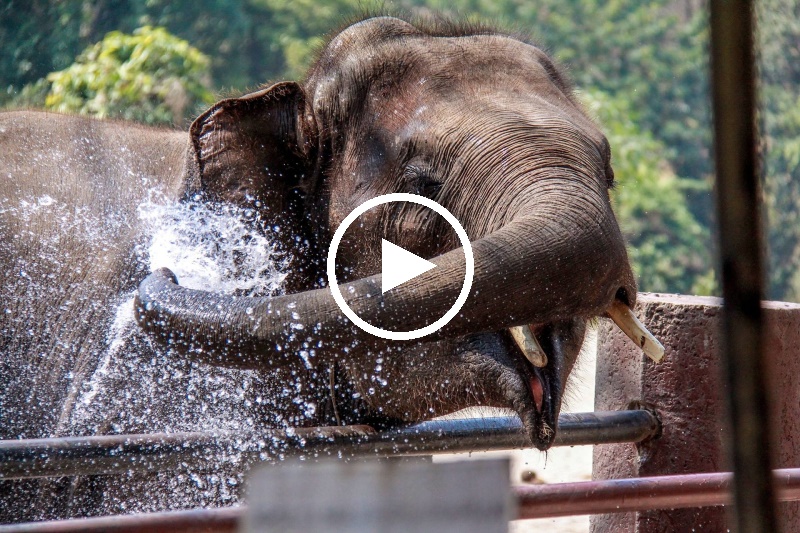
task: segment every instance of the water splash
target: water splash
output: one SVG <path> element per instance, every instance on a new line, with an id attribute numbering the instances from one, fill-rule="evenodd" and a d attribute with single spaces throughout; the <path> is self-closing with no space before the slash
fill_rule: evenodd
<path id="1" fill-rule="evenodd" d="M 145 260 L 151 271 L 165 266 L 173 270 L 183 286 L 223 293 L 249 296 L 276 295 L 281 293 L 286 269 L 286 259 L 279 254 L 269 236 L 273 229 L 261 221 L 255 209 L 246 209 L 224 204 L 209 204 L 196 201 L 183 203 L 165 202 L 157 198 L 150 198 L 139 206 L 138 215 L 150 237 Z"/>
<path id="2" fill-rule="evenodd" d="M 75 434 L 237 430 L 245 434 L 269 427 L 286 427 L 298 423 L 297 416 L 313 416 L 316 407 L 307 401 L 299 379 L 287 371 L 261 372 L 217 367 L 192 361 L 153 341 L 136 324 L 133 312 L 133 291 L 117 296 L 108 326 L 105 352 L 99 354 L 93 374 L 82 385 L 70 417 L 68 433 Z M 135 255 L 140 271 L 147 272 L 166 266 L 175 272 L 183 286 L 231 295 L 254 296 L 274 296 L 282 293 L 288 262 L 276 249 L 273 229 L 263 223 L 255 210 L 197 202 L 180 203 L 166 200 L 155 191 L 135 210 L 143 232 Z M 228 457 L 218 458 L 228 466 L 213 474 L 191 472 L 159 474 L 157 483 L 168 490 L 151 491 L 153 480 L 140 479 L 152 497 L 107 496 L 110 509 L 125 507 L 125 512 L 162 510 L 235 501 L 243 475 L 232 465 L 236 459 L 234 450 Z M 273 455 L 281 450 L 278 443 L 265 453 Z"/>
<path id="3" fill-rule="evenodd" d="M 237 429 L 253 425 L 248 414 L 257 398 L 250 398 L 250 391 L 261 388 L 263 377 L 252 371 L 212 367 L 195 363 L 153 342 L 139 330 L 133 315 L 133 291 L 118 297 L 107 333 L 107 349 L 100 357 L 93 375 L 83 386 L 72 417 L 72 432 L 98 432 L 107 421 L 108 403 L 117 404 L 121 400 L 137 403 L 140 396 L 153 404 L 153 408 L 137 409 L 120 408 L 112 427 L 119 432 L 130 431 L 131 426 L 148 431 L 171 431 Z M 231 295 L 272 296 L 282 293 L 287 261 L 278 252 L 269 236 L 270 228 L 263 224 L 254 210 L 227 205 L 168 201 L 156 191 L 151 191 L 148 198 L 138 206 L 137 212 L 144 236 L 136 256 L 145 272 L 164 266 L 174 270 L 183 286 Z"/>

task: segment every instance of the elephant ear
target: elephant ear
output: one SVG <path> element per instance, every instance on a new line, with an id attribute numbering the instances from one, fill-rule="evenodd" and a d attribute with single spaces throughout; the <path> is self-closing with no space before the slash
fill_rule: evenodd
<path id="1" fill-rule="evenodd" d="M 202 190 L 211 201 L 221 201 L 243 205 L 252 205 L 253 199 L 262 202 L 263 206 L 275 214 L 285 213 L 293 196 L 292 191 L 302 187 L 311 174 L 314 146 L 312 129 L 305 119 L 305 97 L 303 89 L 295 82 L 282 82 L 265 89 L 237 98 L 221 100 L 197 118 L 190 127 L 190 144 L 187 164 L 189 177 L 188 196 Z"/>

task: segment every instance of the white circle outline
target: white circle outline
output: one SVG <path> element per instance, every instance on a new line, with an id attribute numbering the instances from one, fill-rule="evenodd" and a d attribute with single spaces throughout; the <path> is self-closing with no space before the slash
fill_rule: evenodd
<path id="1" fill-rule="evenodd" d="M 417 339 L 433 333 L 451 321 L 464 305 L 471 289 L 474 275 L 474 258 L 471 244 L 465 231 L 457 219 L 445 208 L 434 201 L 422 196 L 408 193 L 392 193 L 375 197 L 357 207 L 344 219 L 334 234 L 327 257 L 327 277 L 333 298 L 344 314 L 359 328 L 371 334 L 384 339 L 401 341 Z M 425 327 L 409 331 L 390 331 L 371 325 L 359 317 L 345 302 L 335 277 L 335 257 L 345 232 L 358 217 L 368 210 L 383 204 L 397 201 L 412 202 L 432 209 L 444 218 L 454 229 L 461 243 L 466 262 L 465 278 L 459 295 L 452 307 L 438 320 Z"/>

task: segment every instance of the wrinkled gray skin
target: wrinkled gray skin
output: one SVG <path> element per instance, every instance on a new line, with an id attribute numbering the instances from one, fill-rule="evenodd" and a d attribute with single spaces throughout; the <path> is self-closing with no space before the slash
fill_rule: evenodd
<path id="1" fill-rule="evenodd" d="M 316 412 L 291 414 L 284 418 L 300 425 L 366 422 L 381 426 L 427 418 L 475 405 L 507 407 L 517 411 L 534 446 L 545 450 L 551 444 L 564 386 L 582 343 L 587 321 L 603 314 L 616 297 L 633 306 L 636 290 L 620 232 L 610 206 L 608 190 L 613 181 L 608 143 L 576 103 L 561 75 L 540 49 L 503 35 L 460 28 L 421 28 L 397 19 L 377 17 L 349 27 L 329 42 L 304 83 L 284 82 L 241 98 L 221 101 L 198 118 L 186 135 L 69 117 L 20 113 L 0 115 L 0 174 L 14 177 L 0 182 L 0 196 L 14 203 L 24 195 L 49 195 L 63 204 L 124 213 L 128 223 L 108 228 L 109 241 L 82 246 L 79 235 L 49 218 L 22 226 L 0 209 L 4 272 L 18 272 L 42 252 L 41 235 L 55 235 L 52 261 L 25 275 L 52 281 L 40 294 L 28 292 L 25 279 L 15 275 L 1 290 L 3 302 L 19 302 L 0 319 L 3 352 L 2 393 L 3 438 L 34 437 L 67 432 L 77 390 L 98 365 L 97 354 L 105 348 L 110 303 L 144 277 L 133 248 L 142 239 L 133 213 L 147 189 L 127 173 L 148 175 L 172 196 L 259 206 L 262 218 L 281 227 L 280 248 L 293 258 L 285 296 L 270 298 L 228 297 L 180 287 L 167 270 L 156 271 L 138 287 L 137 316 L 143 328 L 126 357 L 147 359 L 160 340 L 198 364 L 255 369 L 264 377 L 260 391 L 279 390 L 282 379 L 301 383 Z M 367 335 L 345 319 L 325 285 L 325 259 L 332 234 L 351 210 L 372 197 L 393 192 L 417 193 L 441 203 L 459 219 L 472 241 L 476 274 L 468 300 L 457 317 L 438 333 L 418 341 L 390 342 Z M 411 204 L 394 204 L 369 211 L 346 234 L 337 257 L 337 273 L 345 300 L 368 322 L 389 329 L 417 329 L 439 318 L 450 308 L 461 288 L 466 260 L 451 229 L 435 215 Z M 439 267 L 382 295 L 380 286 L 380 244 L 382 237 L 435 262 Z M 506 328 L 530 323 L 549 359 L 546 368 L 533 368 L 512 341 Z M 131 432 L 131 424 L 114 424 L 116 413 L 103 413 L 85 431 Z M 116 384 L 116 395 L 135 385 L 136 375 Z M 296 403 L 275 401 L 267 407 L 297 411 Z M 543 388 L 542 408 L 535 406 L 533 383 Z M 313 347 L 310 369 L 297 354 Z M 387 386 L 376 387 L 374 377 L 378 363 Z M 78 507 L 59 512 L 89 513 Z"/>

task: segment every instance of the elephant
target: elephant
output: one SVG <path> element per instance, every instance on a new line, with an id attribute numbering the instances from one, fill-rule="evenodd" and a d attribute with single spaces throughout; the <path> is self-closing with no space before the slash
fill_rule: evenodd
<path id="1" fill-rule="evenodd" d="M 535 45 L 493 29 L 443 22 L 430 23 L 383 16 L 363 19 L 329 39 L 303 82 L 283 81 L 240 97 L 221 100 L 197 117 L 186 133 L 81 117 L 29 111 L 0 113 L 0 262 L 10 278 L 2 285 L 0 404 L 2 438 L 34 438 L 54 435 L 122 433 L 205 428 L 203 398 L 230 395 L 230 380 L 213 390 L 211 376 L 233 376 L 247 428 L 365 423 L 382 428 L 447 414 L 471 406 L 502 407 L 517 413 L 533 446 L 545 451 L 553 442 L 567 379 L 578 357 L 588 324 L 597 317 L 610 316 L 641 346 L 657 357 L 657 343 L 631 315 L 638 289 L 608 195 L 614 184 L 610 146 L 596 123 L 583 111 L 562 71 Z M 475 276 L 466 303 L 447 325 L 427 337 L 405 341 L 385 340 L 357 328 L 334 302 L 325 269 L 332 236 L 352 210 L 371 198 L 394 192 L 412 193 L 439 202 L 459 220 L 472 243 Z M 393 331 L 422 328 L 442 316 L 459 296 L 467 260 L 452 229 L 438 215 L 414 203 L 384 204 L 365 213 L 346 231 L 335 260 L 336 277 L 346 303 L 366 322 Z M 149 265 L 141 256 L 147 241 L 139 208 L 154 190 L 165 200 L 198 206 L 231 206 L 250 214 L 248 239 L 266 238 L 284 263 L 283 287 L 274 294 L 219 293 L 202 286 L 187 287 L 164 265 Z M 14 488 L 36 502 L 34 518 L 225 504 L 239 498 L 237 489 L 203 489 L 204 496 L 169 497 L 190 492 L 185 478 L 171 478 L 171 493 L 148 508 L 121 497 L 99 481 L 63 480 Z M 433 262 L 437 267 L 385 293 L 381 289 L 381 243 L 383 238 Z M 109 333 L 122 316 L 138 322 L 117 343 Z M 91 496 L 75 505 L 78 488 Z M 2 500 L 0 511 L 19 519 Z"/>

